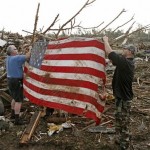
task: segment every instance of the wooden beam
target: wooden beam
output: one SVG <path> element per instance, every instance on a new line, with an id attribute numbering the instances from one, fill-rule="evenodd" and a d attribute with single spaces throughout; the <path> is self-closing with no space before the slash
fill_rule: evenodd
<path id="1" fill-rule="evenodd" d="M 30 122 L 24 132 L 22 136 L 19 144 L 22 145 L 23 144 L 27 144 L 31 138 L 36 128 L 39 123 L 41 117 L 42 111 L 38 111 L 40 112 L 36 111 L 31 118 Z"/>
<path id="2" fill-rule="evenodd" d="M 5 99 L 6 100 L 11 103 L 12 98 L 13 99 L 10 95 L 3 91 L 1 91 L 0 96 L 1 97 Z"/>

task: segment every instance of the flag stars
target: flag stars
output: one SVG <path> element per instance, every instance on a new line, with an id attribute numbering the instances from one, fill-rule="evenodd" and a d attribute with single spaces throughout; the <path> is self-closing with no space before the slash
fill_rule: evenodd
<path id="1" fill-rule="evenodd" d="M 32 67 L 39 68 L 40 68 L 43 60 L 44 56 L 47 46 L 47 42 L 43 41 L 40 41 L 36 42 L 33 46 L 33 48 L 31 54 L 31 58 L 29 63 Z"/>

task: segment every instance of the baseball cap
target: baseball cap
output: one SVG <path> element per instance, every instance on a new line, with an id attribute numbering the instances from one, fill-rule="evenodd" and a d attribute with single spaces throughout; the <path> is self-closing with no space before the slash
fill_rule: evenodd
<path id="1" fill-rule="evenodd" d="M 124 49 L 128 49 L 130 51 L 134 54 L 136 51 L 136 47 L 132 44 L 127 44 L 129 45 L 124 45 L 123 47 Z"/>
<path id="2" fill-rule="evenodd" d="M 17 50 L 17 48 L 13 45 L 9 45 L 7 48 L 6 53 L 7 51 L 7 55 L 11 55 L 11 53 L 13 50 Z"/>

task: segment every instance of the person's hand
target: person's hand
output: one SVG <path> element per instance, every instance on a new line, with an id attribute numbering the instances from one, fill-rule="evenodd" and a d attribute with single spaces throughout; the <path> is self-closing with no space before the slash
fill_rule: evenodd
<path id="1" fill-rule="evenodd" d="M 103 39 L 104 42 L 108 42 L 108 37 L 106 36 L 104 36 Z"/>
<path id="2" fill-rule="evenodd" d="M 111 53 L 113 51 L 109 43 L 108 38 L 109 37 L 105 36 L 103 38 L 105 48 L 104 49 L 107 55 L 109 55 L 109 53 Z"/>
<path id="3" fill-rule="evenodd" d="M 26 58 L 27 60 L 30 59 L 31 53 L 30 51 L 26 53 Z"/>

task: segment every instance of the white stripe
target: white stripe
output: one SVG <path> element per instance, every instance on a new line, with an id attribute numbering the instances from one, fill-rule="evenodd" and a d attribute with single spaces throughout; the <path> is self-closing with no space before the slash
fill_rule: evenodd
<path id="1" fill-rule="evenodd" d="M 99 102 L 100 100 L 98 93 L 90 89 L 85 88 L 81 87 L 76 87 L 70 86 L 60 85 L 46 84 L 39 81 L 37 81 L 29 77 L 27 77 L 26 80 L 27 82 L 37 87 L 44 89 L 51 90 L 55 90 L 59 92 L 59 91 L 73 93 L 81 94 L 89 96 L 94 98 L 98 100 Z M 103 106 L 105 105 L 103 104 L 102 104 Z"/>
<path id="2" fill-rule="evenodd" d="M 101 112 L 99 112 L 95 106 L 90 103 L 86 102 L 79 101 L 70 99 L 64 98 L 53 96 L 44 95 L 37 93 L 34 91 L 25 86 L 24 87 L 24 88 L 26 91 L 28 93 L 34 97 L 35 97 L 44 101 L 58 103 L 71 106 L 74 107 L 76 107 L 89 110 L 95 113 L 98 118 L 102 117 L 101 116 Z"/>
<path id="3" fill-rule="evenodd" d="M 35 74 L 39 75 L 40 76 L 44 76 L 49 75 L 50 78 L 64 79 L 77 80 L 88 81 L 92 83 L 99 84 L 99 83 L 101 80 L 101 79 L 95 76 L 87 74 L 82 74 L 78 73 L 74 74 L 76 73 L 59 73 L 59 72 L 57 73 L 53 72 L 43 71 L 39 69 L 35 68 L 31 66 L 28 68 L 28 69 Z"/>
<path id="4" fill-rule="evenodd" d="M 94 40 L 98 41 L 99 40 L 95 38 L 91 38 L 79 37 L 71 37 L 66 39 L 55 41 L 50 41 L 49 44 L 61 44 L 70 42 L 75 41 L 80 41 L 78 42 L 85 41 L 89 41 Z"/>
<path id="5" fill-rule="evenodd" d="M 95 69 L 100 71 L 105 72 L 105 67 L 104 65 L 93 61 L 87 60 L 43 60 L 42 65 L 49 66 L 57 66 L 72 67 L 87 67 Z"/>
<path id="6" fill-rule="evenodd" d="M 102 50 L 98 48 L 94 47 L 78 47 L 80 48 L 76 47 L 74 48 L 66 48 L 54 49 L 50 50 L 52 49 L 47 49 L 45 53 L 46 54 L 94 54 L 99 56 L 105 58 L 105 52 Z"/>

